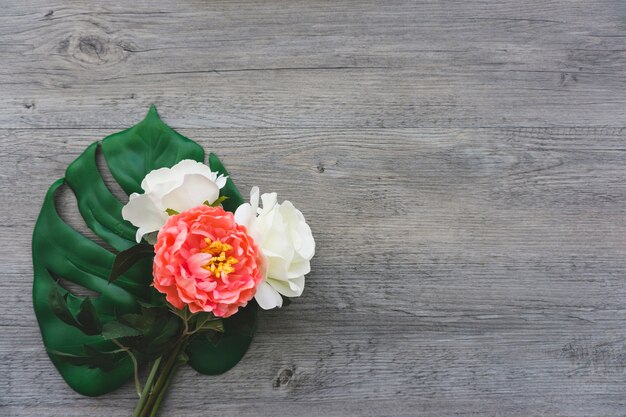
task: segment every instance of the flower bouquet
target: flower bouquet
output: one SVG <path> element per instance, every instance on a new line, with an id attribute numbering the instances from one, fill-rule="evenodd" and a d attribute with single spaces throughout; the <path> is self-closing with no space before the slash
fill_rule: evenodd
<path id="1" fill-rule="evenodd" d="M 54 182 L 47 193 L 33 234 L 34 306 L 45 346 L 52 361 L 69 386 L 82 395 L 97 396 L 115 389 L 132 378 L 139 398 L 132 417 L 155 416 L 177 369 L 186 363 L 200 373 L 211 375 L 223 373 L 234 366 L 244 355 L 253 337 L 258 310 L 280 307 L 290 298 L 301 296 L 316 244 L 303 215 L 288 200 L 279 204 L 276 193 L 262 194 L 254 186 L 246 204 L 216 154 L 210 154 L 206 166 L 204 151 L 199 145 L 174 131 L 160 120 L 152 106 L 145 119 L 134 127 L 107 137 L 89 146 L 66 170 L 65 177 Z M 90 239 L 69 226 L 58 213 L 55 204 L 56 191 L 63 185 L 69 186 L 76 197 L 78 208 L 87 226 L 99 237 L 99 241 Z M 128 201 L 119 201 L 107 187 L 96 162 L 96 152 L 101 152 L 114 179 L 129 196 Z M 99 294 L 93 297 L 76 295 L 69 289 L 68 281 Z M 149 368 L 148 376 L 142 382 L 138 370 L 146 364 Z"/>

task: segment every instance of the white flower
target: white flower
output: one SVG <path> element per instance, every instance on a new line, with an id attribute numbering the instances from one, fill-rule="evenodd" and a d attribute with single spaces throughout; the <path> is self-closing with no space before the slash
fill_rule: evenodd
<path id="1" fill-rule="evenodd" d="M 264 207 L 259 208 L 259 187 L 253 187 L 251 191 L 250 203 L 246 203 L 239 206 L 235 213 L 235 219 L 237 223 L 244 225 L 259 247 L 265 258 L 263 270 L 264 280 L 258 285 L 255 298 L 262 309 L 269 309 L 282 306 L 281 294 L 288 297 L 296 297 L 302 294 L 305 282 L 305 274 L 310 272 L 310 260 L 315 252 L 315 243 L 310 228 L 301 212 L 288 201 L 278 204 L 276 193 L 267 193 L 260 196 Z"/>
<path id="2" fill-rule="evenodd" d="M 227 177 L 212 171 L 207 165 L 193 160 L 182 160 L 171 168 L 162 168 L 154 170 L 147 174 L 141 184 L 144 194 L 132 193 L 129 198 L 129 202 L 121 209 L 123 218 L 138 227 L 136 237 L 137 243 L 145 236 L 146 240 L 153 241 L 155 237 L 151 232 L 157 232 L 165 223 L 169 216 L 166 210 L 170 209 L 181 212 L 202 204 L 206 201 L 212 203 L 219 198 L 219 190 L 225 186 Z"/>

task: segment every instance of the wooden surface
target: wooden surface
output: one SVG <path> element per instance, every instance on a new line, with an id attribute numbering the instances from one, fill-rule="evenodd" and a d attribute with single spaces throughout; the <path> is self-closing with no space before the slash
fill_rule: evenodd
<path id="1" fill-rule="evenodd" d="M 63 382 L 44 352 L 32 307 L 31 232 L 46 189 L 89 143 L 138 122 L 154 102 L 166 122 L 220 156 L 245 195 L 253 184 L 293 201 L 306 215 L 319 245 L 304 295 L 286 309 L 264 313 L 250 352 L 235 369 L 217 378 L 200 375 L 188 368 L 178 374 L 163 409 L 163 416 L 608 416 L 626 414 L 626 3 L 621 0 L 567 1 L 438 1 L 151 1 L 113 2 L 0 0 L 0 210 L 4 219 L 0 228 L 0 416 L 128 416 L 136 401 L 131 384 L 95 400 L 74 394 Z M 65 203 L 66 216 L 80 227 L 76 211 Z"/>

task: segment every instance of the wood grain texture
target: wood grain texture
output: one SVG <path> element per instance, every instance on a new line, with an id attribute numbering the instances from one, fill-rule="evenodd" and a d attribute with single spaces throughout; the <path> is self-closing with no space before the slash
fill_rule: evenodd
<path id="1" fill-rule="evenodd" d="M 151 103 L 156 103 L 165 121 L 220 156 L 244 195 L 254 184 L 294 202 L 306 215 L 319 245 L 304 295 L 285 310 L 264 312 L 252 347 L 240 365 L 222 376 L 206 377 L 187 368 L 179 373 L 163 408 L 163 416 L 474 416 L 623 416 L 626 405 L 626 101 L 626 3 L 619 1 L 327 1 L 215 1 L 90 3 L 82 1 L 0 1 L 0 207 L 4 220 L 0 228 L 0 416 L 127 416 L 136 402 L 131 385 L 96 399 L 76 395 L 63 382 L 45 354 L 32 308 L 31 233 L 45 190 L 90 143 L 140 120 Z M 70 193 L 58 202 L 70 224 L 82 228 Z"/>

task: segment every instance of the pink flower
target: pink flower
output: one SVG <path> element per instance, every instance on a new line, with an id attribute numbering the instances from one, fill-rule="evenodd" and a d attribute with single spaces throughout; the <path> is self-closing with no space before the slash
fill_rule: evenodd
<path id="1" fill-rule="evenodd" d="M 155 256 L 153 268 L 154 286 L 157 290 L 165 294 L 168 302 L 173 306 L 181 310 L 186 304 L 192 313 L 201 312 L 211 312 L 220 317 L 229 317 L 246 304 L 255 294 L 257 285 L 262 281 L 260 252 L 256 244 L 248 234 L 245 227 L 236 223 L 233 214 L 220 208 L 201 205 L 170 217 L 159 232 L 155 248 Z"/>

